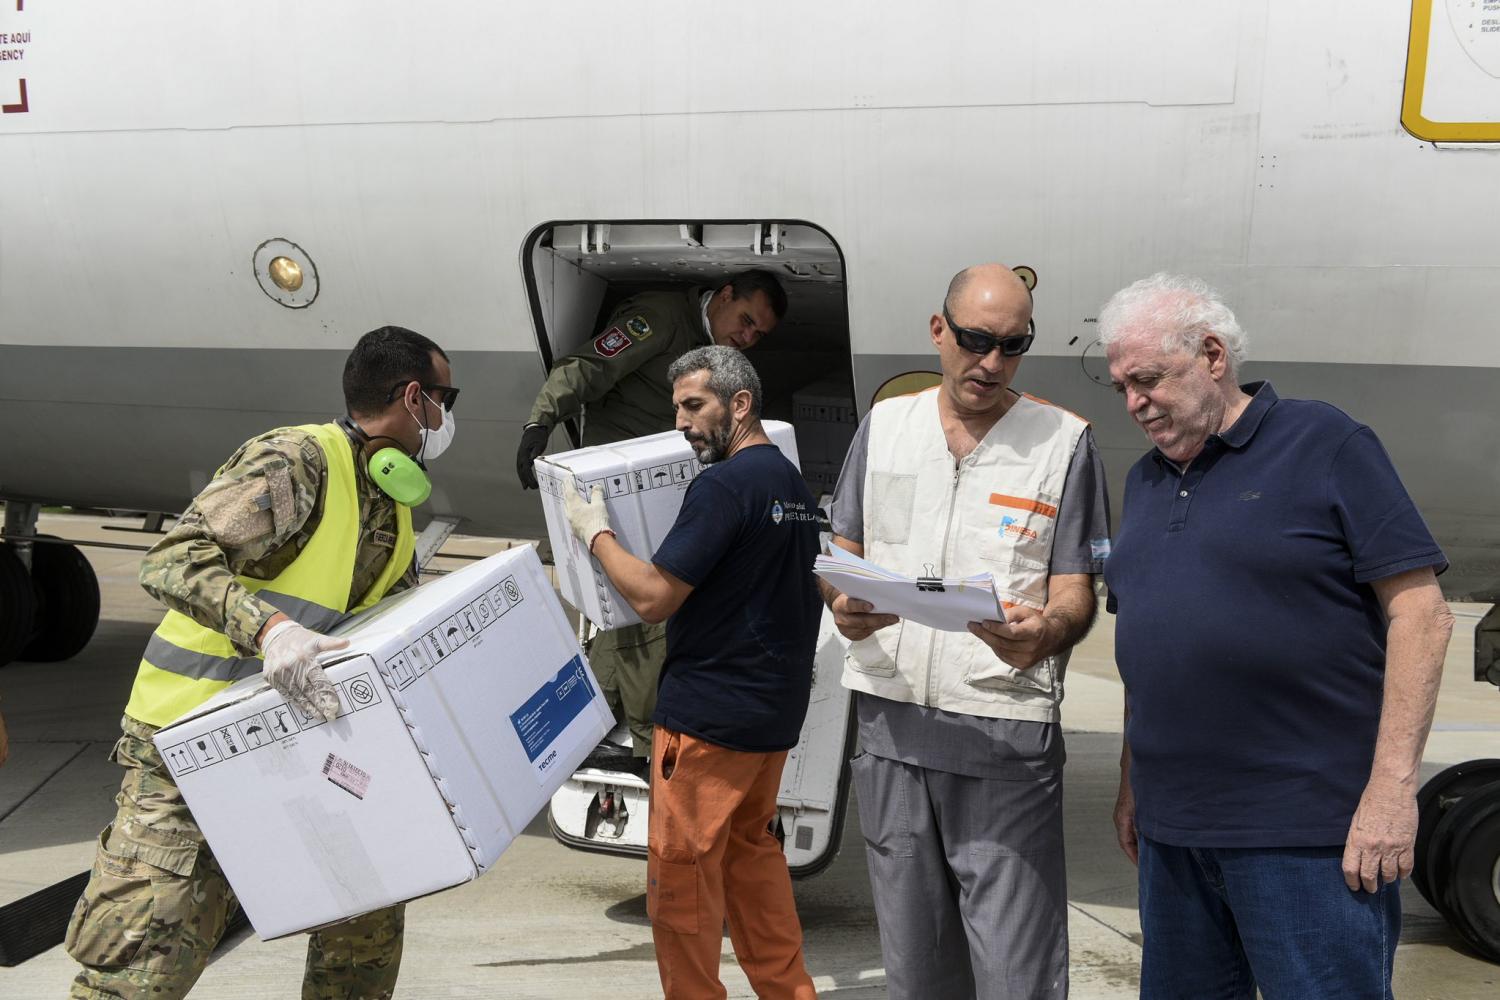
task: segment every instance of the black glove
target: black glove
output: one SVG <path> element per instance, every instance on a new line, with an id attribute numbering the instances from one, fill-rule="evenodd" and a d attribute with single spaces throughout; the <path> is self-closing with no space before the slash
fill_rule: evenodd
<path id="1" fill-rule="evenodd" d="M 535 477 L 533 466 L 534 460 L 543 455 L 550 437 L 551 428 L 538 424 L 531 424 L 526 426 L 521 437 L 516 460 L 517 474 L 523 489 L 538 489 L 538 483 Z"/>

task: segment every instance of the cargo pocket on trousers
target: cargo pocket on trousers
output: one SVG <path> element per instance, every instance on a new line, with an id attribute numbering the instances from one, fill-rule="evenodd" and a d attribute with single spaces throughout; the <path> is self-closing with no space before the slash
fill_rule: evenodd
<path id="1" fill-rule="evenodd" d="M 213 928 L 188 928 L 192 920 L 195 891 L 192 877 L 197 863 L 198 845 L 178 840 L 173 834 L 133 825 L 132 836 L 124 836 L 111 825 L 100 834 L 96 859 L 89 881 L 73 912 L 65 936 L 65 951 L 81 964 L 97 968 L 127 967 L 152 971 L 173 971 L 184 958 L 182 943 L 184 930 L 212 934 Z M 150 952 L 142 952 L 149 939 Z"/>
<path id="2" fill-rule="evenodd" d="M 888 858 L 908 858 L 914 855 L 906 790 L 909 777 L 906 766 L 899 762 L 882 759 L 862 750 L 850 763 L 861 829 L 870 852 Z"/>
<path id="3" fill-rule="evenodd" d="M 672 932 L 687 934 L 698 934 L 697 866 L 695 857 L 686 851 L 670 851 L 659 853 L 655 850 L 648 850 L 648 886 L 647 901 L 648 915 L 652 923 Z"/>

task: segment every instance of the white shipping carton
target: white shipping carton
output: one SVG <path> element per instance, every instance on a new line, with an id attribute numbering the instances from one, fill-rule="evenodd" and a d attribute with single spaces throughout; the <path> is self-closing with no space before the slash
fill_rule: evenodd
<path id="1" fill-rule="evenodd" d="M 793 412 L 801 455 L 805 463 L 803 471 L 808 473 L 808 465 L 842 465 L 858 424 L 858 416 L 852 400 L 853 390 L 847 383 L 825 380 L 804 386 L 793 394 Z M 814 480 L 808 475 L 810 486 Z"/>
<path id="2" fill-rule="evenodd" d="M 562 501 L 563 484 L 570 472 L 586 497 L 594 484 L 603 485 L 611 524 L 623 548 L 642 559 L 649 560 L 673 526 L 689 483 L 703 470 L 681 432 L 669 432 L 537 458 L 534 469 L 541 490 L 549 539 L 553 552 L 558 588 L 565 600 L 601 629 L 615 629 L 642 621 L 627 602 L 616 592 L 598 564 L 570 530 Z M 794 466 L 798 465 L 797 443 L 791 424 L 768 420 L 761 424 L 768 436 Z"/>
<path id="3" fill-rule="evenodd" d="M 325 671 L 338 690 L 341 713 L 332 723 L 303 716 L 258 677 L 246 678 L 156 734 L 155 742 L 257 933 L 267 939 L 302 931 L 473 880 L 490 867 L 612 725 L 612 717 L 533 547 L 528 546 L 495 555 L 384 602 L 337 629 L 351 644 L 325 661 Z"/>

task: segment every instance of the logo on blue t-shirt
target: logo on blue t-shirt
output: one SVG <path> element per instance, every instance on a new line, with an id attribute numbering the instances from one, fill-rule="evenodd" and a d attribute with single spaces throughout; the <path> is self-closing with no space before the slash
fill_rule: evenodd
<path id="1" fill-rule="evenodd" d="M 780 499 L 773 499 L 771 507 L 771 519 L 774 525 L 779 525 L 784 517 L 784 509 Z"/>

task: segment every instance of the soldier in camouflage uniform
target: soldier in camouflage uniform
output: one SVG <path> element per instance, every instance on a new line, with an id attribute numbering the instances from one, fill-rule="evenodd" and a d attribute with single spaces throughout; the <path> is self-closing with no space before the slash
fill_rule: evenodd
<path id="1" fill-rule="evenodd" d="M 563 421 L 582 416 L 582 444 L 589 447 L 672 430 L 675 419 L 667 370 L 677 358 L 696 347 L 715 344 L 747 350 L 775 327 L 786 311 L 787 297 L 776 278 L 764 270 L 741 272 L 711 292 L 700 288 L 642 293 L 624 300 L 611 314 L 600 334 L 578 351 L 557 362 L 536 399 L 519 446 L 516 469 L 523 488 L 537 488 L 532 462 L 544 453 L 553 428 Z M 665 653 L 665 624 L 639 624 L 597 634 L 589 646 L 589 661 L 617 721 L 628 721 L 635 758 L 649 756 L 657 684 Z"/>
<path id="2" fill-rule="evenodd" d="M 232 891 L 151 738 L 158 727 L 126 715 L 111 758 L 125 768 L 113 823 L 100 834 L 94 869 L 67 930 L 66 949 L 84 967 L 73 983 L 71 997 L 163 1000 L 185 996 L 200 976 L 236 903 Z M 305 547 L 323 520 L 329 460 L 314 435 L 302 428 L 282 428 L 252 439 L 234 454 L 141 564 L 140 583 L 155 599 L 228 638 L 241 656 L 257 656 L 269 625 L 288 617 L 244 587 L 239 577 L 274 581 Z M 359 529 L 349 608 L 370 592 L 398 547 L 398 505 L 372 481 L 363 457 L 394 441 L 413 456 L 422 449 L 432 425 L 452 417 L 436 415 L 456 397 L 446 356 L 430 340 L 410 331 L 387 327 L 364 336 L 351 355 L 344 374 L 345 397 L 352 419 L 346 431 L 355 460 Z M 309 939 L 303 998 L 389 998 L 393 994 L 402 952 L 404 906 L 398 904 L 313 932 Z M 408 589 L 418 582 L 413 560 L 385 593 Z"/>

